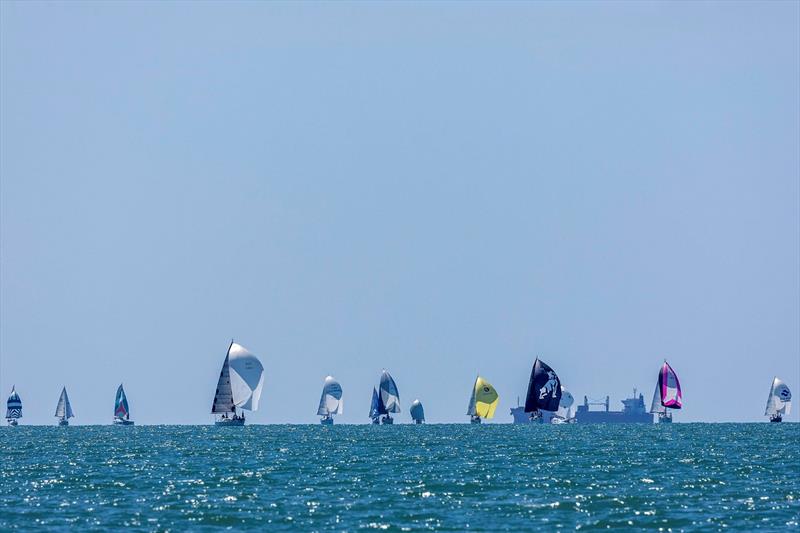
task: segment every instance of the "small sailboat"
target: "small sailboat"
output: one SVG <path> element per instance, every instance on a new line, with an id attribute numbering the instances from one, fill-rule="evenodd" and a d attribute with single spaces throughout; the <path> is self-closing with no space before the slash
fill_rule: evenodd
<path id="1" fill-rule="evenodd" d="M 74 417 L 74 414 L 65 387 L 63 387 L 54 416 L 59 419 L 58 424 L 60 426 L 68 426 L 69 423 L 68 419 Z"/>
<path id="2" fill-rule="evenodd" d="M 419 399 L 415 399 L 410 408 L 410 414 L 415 424 L 423 424 L 425 421 L 424 409 L 422 404 Z"/>
<path id="3" fill-rule="evenodd" d="M 492 385 L 482 377 L 477 376 L 471 391 L 467 413 L 470 417 L 471 424 L 480 424 L 482 418 L 487 419 L 493 418 L 496 407 L 499 401 L 499 397 L 496 391 Z"/>
<path id="4" fill-rule="evenodd" d="M 650 414 L 658 414 L 658 423 L 672 423 L 672 418 L 671 410 L 681 409 L 682 405 L 682 394 L 680 384 L 677 375 L 667 361 L 665 360 L 659 372 L 656 386 L 651 404 Z"/>
<path id="5" fill-rule="evenodd" d="M 790 414 L 791 408 L 791 392 L 787 385 L 776 376 L 772 383 L 769 394 L 765 411 L 765 416 L 770 416 L 770 422 L 782 422 L 783 416 Z"/>
<path id="6" fill-rule="evenodd" d="M 245 415 L 237 413 L 237 407 L 242 410 L 257 411 L 263 384 L 263 365 L 257 357 L 241 345 L 231 341 L 220 374 L 212 406 L 212 414 L 220 415 L 215 421 L 215 426 L 243 426 L 245 422 Z"/>
<path id="7" fill-rule="evenodd" d="M 113 425 L 117 425 L 130 426 L 134 425 L 134 421 L 130 420 L 130 411 L 126 395 L 122 384 L 120 384 L 117 390 L 115 400 Z"/>
<path id="8" fill-rule="evenodd" d="M 390 413 L 397 413 L 401 412 L 399 400 L 399 393 L 395 382 L 390 374 L 383 369 L 378 389 L 373 389 L 373 396 L 369 415 L 373 424 L 393 424 L 393 419 Z"/>
<path id="9" fill-rule="evenodd" d="M 541 361 L 537 357 L 532 368 L 525 404 L 525 413 L 529 413 L 530 421 L 541 421 L 542 417 L 541 411 L 549 411 L 554 412 L 558 410 L 562 394 L 561 382 L 555 371 L 548 365 Z"/>
<path id="10" fill-rule="evenodd" d="M 553 424 L 565 424 L 576 423 L 576 419 L 572 413 L 571 408 L 574 403 L 574 397 L 562 384 L 562 395 L 559 404 L 559 408 L 550 421 Z"/>
<path id="11" fill-rule="evenodd" d="M 7 421 L 10 426 L 18 426 L 18 418 L 22 418 L 22 403 L 19 396 L 15 390 L 15 386 L 12 386 L 12 390 L 7 402 L 7 412 L 6 417 Z"/>
<path id="12" fill-rule="evenodd" d="M 338 414 L 342 414 L 343 410 L 342 389 L 340 384 L 336 379 L 331 376 L 326 376 L 324 383 L 322 393 L 317 414 L 322 416 L 321 424 L 326 425 L 334 424 L 333 415 Z"/>

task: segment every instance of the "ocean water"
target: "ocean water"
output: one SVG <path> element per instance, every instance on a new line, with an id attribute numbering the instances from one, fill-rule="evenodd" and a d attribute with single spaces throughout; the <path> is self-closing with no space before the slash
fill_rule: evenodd
<path id="1" fill-rule="evenodd" d="M 443 425 L 347 426 L 276 425 L 221 429 L 210 426 L 92 427 L 21 427 L 0 429 L 2 456 L 0 475 L 0 530 L 107 530 L 124 526 L 141 530 L 369 530 L 502 530 L 597 529 L 633 527 L 673 530 L 797 530 L 800 519 L 800 424 L 685 424 L 642 426 Z"/>

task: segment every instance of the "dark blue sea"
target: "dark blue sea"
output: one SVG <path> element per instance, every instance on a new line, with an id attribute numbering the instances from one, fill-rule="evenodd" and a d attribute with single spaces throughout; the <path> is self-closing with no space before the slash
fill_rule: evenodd
<path id="1" fill-rule="evenodd" d="M 186 530 L 383 530 L 396 531 L 441 530 L 517 531 L 522 530 L 638 528 L 673 530 L 797 530 L 800 519 L 800 424 L 680 424 L 656 426 L 504 425 L 289 426 L 279 425 L 218 428 L 207 426 L 95 427 L 19 427 L 1 429 L 0 530 L 106 530 L 125 527 L 145 531 Z"/>

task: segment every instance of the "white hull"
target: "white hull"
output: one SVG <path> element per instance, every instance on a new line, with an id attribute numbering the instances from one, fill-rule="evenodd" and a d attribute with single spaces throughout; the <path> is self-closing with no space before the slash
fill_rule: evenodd
<path id="1" fill-rule="evenodd" d="M 114 425 L 128 426 L 132 426 L 136 423 L 134 422 L 135 421 L 116 418 L 113 422 Z"/>

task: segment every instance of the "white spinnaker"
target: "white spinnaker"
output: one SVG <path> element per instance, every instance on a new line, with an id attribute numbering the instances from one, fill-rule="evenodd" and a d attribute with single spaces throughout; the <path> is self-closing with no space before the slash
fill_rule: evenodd
<path id="1" fill-rule="evenodd" d="M 562 385 L 562 395 L 561 399 L 559 403 L 559 408 L 557 412 L 558 415 L 568 419 L 570 418 L 571 411 L 571 407 L 574 403 L 574 396 Z"/>
<path id="2" fill-rule="evenodd" d="M 229 351 L 229 368 L 232 393 L 234 404 L 244 410 L 257 411 L 260 397 L 263 386 L 263 366 L 257 357 L 242 346 L 233 342 Z"/>
<path id="3" fill-rule="evenodd" d="M 343 410 L 342 390 L 341 386 L 337 380 L 331 376 L 327 376 L 325 380 L 317 414 L 321 416 L 337 414 L 342 414 Z"/>
<path id="4" fill-rule="evenodd" d="M 771 416 L 778 414 L 783 415 L 789 415 L 791 408 L 791 393 L 788 387 L 779 378 L 775 377 L 772 384 L 768 398 L 765 414 Z"/>

